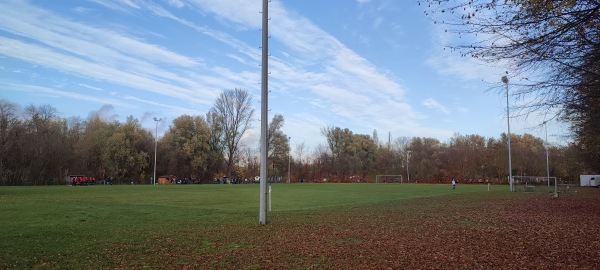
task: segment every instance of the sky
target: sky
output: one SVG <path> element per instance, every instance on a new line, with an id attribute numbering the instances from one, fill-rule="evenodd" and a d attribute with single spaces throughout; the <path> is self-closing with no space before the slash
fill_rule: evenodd
<path id="1" fill-rule="evenodd" d="M 168 129 L 174 119 L 182 115 L 205 115 L 223 90 L 242 88 L 250 91 L 255 112 L 252 126 L 243 139 L 245 146 L 259 145 L 261 105 L 261 0 L 69 0 L 61 1 L 3 0 L 0 6 L 0 98 L 24 106 L 52 105 L 62 117 L 80 116 L 85 119 L 93 112 L 110 121 L 124 121 L 129 115 L 139 119 L 143 127 L 153 131 L 157 128 L 159 137 Z M 387 141 L 388 137 L 432 137 L 446 143 L 455 134 L 469 135 L 474 134 L 497 139 L 507 128 L 505 89 L 500 80 L 506 69 L 481 63 L 443 48 L 455 38 L 425 16 L 425 7 L 414 1 L 376 0 L 272 0 L 269 4 L 269 120 L 277 113 L 284 116 L 283 132 L 291 137 L 292 146 L 300 144 L 311 147 L 327 143 L 320 129 L 334 126 L 350 129 L 353 133 L 373 135 L 375 129 L 380 140 Z M 543 117 L 510 117 L 511 132 L 517 134 L 529 133 L 544 139 Z M 551 122 L 548 126 L 548 140 L 552 143 L 564 143 L 564 126 Z M 513 106 L 516 101 L 511 97 L 508 102 Z M 155 123 L 154 117 L 163 119 Z"/>

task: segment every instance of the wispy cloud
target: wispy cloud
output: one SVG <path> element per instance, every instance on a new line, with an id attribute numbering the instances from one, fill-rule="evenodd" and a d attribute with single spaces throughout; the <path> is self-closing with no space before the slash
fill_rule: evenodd
<path id="1" fill-rule="evenodd" d="M 448 108 L 441 104 L 436 100 L 432 98 L 430 98 L 423 101 L 423 105 L 424 105 L 429 108 L 433 109 L 441 113 L 446 114 L 450 114 L 450 110 Z"/>
<path id="2" fill-rule="evenodd" d="M 183 8 L 185 5 L 185 3 L 180 0 L 168 0 L 169 5 L 170 5 L 177 8 Z"/>
<path id="3" fill-rule="evenodd" d="M 91 86 L 83 83 L 81 83 L 78 85 L 89 89 L 90 89 L 98 91 L 103 91 L 103 89 L 98 87 Z"/>
<path id="4" fill-rule="evenodd" d="M 166 23 L 178 30 L 197 33 L 198 44 L 170 46 L 155 40 L 165 41 L 173 37 L 163 32 L 160 37 L 145 30 L 124 28 L 116 30 L 101 22 L 82 22 L 64 17 L 22 1 L 9 1 L 0 3 L 4 14 L 0 18 L 0 30 L 11 34 L 0 38 L 0 55 L 39 65 L 51 70 L 100 82 L 98 85 L 78 84 L 78 86 L 114 95 L 106 100 L 116 107 L 137 105 L 182 113 L 202 113 L 195 108 L 208 109 L 221 90 L 239 87 L 247 88 L 256 96 L 260 85 L 260 51 L 261 4 L 260 0 L 171 0 L 155 2 L 93 0 L 91 6 L 118 12 L 137 20 L 143 14 Z M 286 100 L 285 115 L 290 134 L 313 133 L 305 135 L 315 137 L 321 127 L 334 124 L 357 126 L 354 132 L 370 134 L 373 129 L 386 129 L 397 134 L 416 134 L 420 130 L 434 134 L 445 133 L 439 130 L 422 128 L 422 116 L 406 99 L 407 89 L 396 76 L 381 69 L 307 18 L 286 8 L 283 1 L 271 1 L 269 13 L 272 54 L 269 59 L 271 99 Z M 204 42 L 223 45 L 213 47 L 211 52 L 193 50 Z M 433 100 L 425 106 L 447 113 L 448 109 Z M 171 101 L 196 105 L 191 109 L 182 109 Z M 383 17 L 372 21 L 374 28 L 388 22 Z M 71 92 L 59 93 L 52 89 L 45 89 L 47 94 L 66 95 Z M 256 40 L 240 38 L 251 34 L 256 36 Z M 71 98 L 84 99 L 89 97 L 72 95 Z M 370 1 L 357 0 L 357 4 L 365 4 Z M 290 105 L 302 104 L 303 110 Z M 90 12 L 87 7 L 78 12 Z"/>
<path id="5" fill-rule="evenodd" d="M 160 109 L 164 109 L 168 110 L 170 115 L 203 115 L 204 112 L 186 108 L 185 107 L 166 104 L 160 102 L 149 100 L 143 99 L 138 97 L 130 96 L 125 96 L 124 99 L 127 100 L 134 101 L 148 105 L 155 108 L 155 110 Z"/>
<path id="6" fill-rule="evenodd" d="M 165 95 L 183 99 L 190 99 L 190 90 L 170 84 L 154 80 L 137 74 L 119 70 L 111 67 L 87 61 L 83 59 L 58 53 L 54 51 L 34 45 L 15 40 L 7 39 L 0 36 L 0 54 L 9 55 L 15 58 L 73 74 L 92 78 L 138 89 L 144 89 Z"/>
<path id="7" fill-rule="evenodd" d="M 59 98 L 69 98 L 98 104 L 102 105 L 107 104 L 112 104 L 128 108 L 134 108 L 136 107 L 128 103 L 122 101 L 118 99 L 106 98 L 67 91 L 59 90 L 52 88 L 42 86 L 27 84 L 10 83 L 2 82 L 0 85 L 3 89 L 16 92 L 30 92 L 31 94 L 50 97 Z"/>
<path id="8" fill-rule="evenodd" d="M 300 90 L 305 89 L 311 91 L 316 99 L 309 104 L 329 104 L 324 107 L 347 121 L 353 121 L 370 118 L 375 120 L 363 122 L 371 128 L 381 119 L 389 119 L 388 114 L 393 114 L 397 120 L 399 115 L 406 121 L 416 121 L 410 117 L 417 115 L 408 104 L 402 104 L 405 91 L 403 87 L 384 72 L 378 70 L 368 61 L 345 46 L 335 38 L 305 18 L 287 11 L 280 1 L 272 1 L 269 12 L 271 18 L 269 28 L 272 38 L 285 46 L 278 48 L 287 59 L 280 59 L 274 56 L 270 57 L 270 85 L 274 88 L 292 95 L 287 99 L 302 98 Z M 190 5 L 225 21 L 225 25 L 238 29 L 260 28 L 260 1 L 225 0 L 217 2 L 205 0 L 190 1 Z M 226 33 L 202 26 L 198 26 L 159 7 L 152 7 L 157 15 L 172 19 L 224 43 L 243 55 L 243 59 L 239 54 L 226 56 L 247 64 L 246 57 L 252 61 L 259 62 L 260 52 L 256 47 L 245 43 Z M 381 106 L 376 100 L 386 100 L 392 103 L 400 103 L 395 107 L 399 110 L 392 113 L 376 109 Z M 259 77 L 251 76 L 245 82 L 258 81 Z M 230 74 L 238 79 L 240 73 Z"/>
<path id="9" fill-rule="evenodd" d="M 0 54 L 64 72 L 138 89 L 178 98 L 183 100 L 207 104 L 204 98 L 217 96 L 218 90 L 202 85 L 191 79 L 167 69 L 173 67 L 182 69 L 197 68 L 201 70 L 206 68 L 198 60 L 181 55 L 155 45 L 144 43 L 135 38 L 104 29 L 94 27 L 71 21 L 21 1 L 0 3 L 0 7 L 7 16 L 0 17 L 0 30 L 24 37 L 37 42 L 31 43 L 0 37 Z"/>

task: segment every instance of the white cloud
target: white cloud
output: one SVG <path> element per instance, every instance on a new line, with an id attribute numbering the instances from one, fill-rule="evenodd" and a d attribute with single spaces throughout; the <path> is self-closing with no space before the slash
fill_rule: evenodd
<path id="1" fill-rule="evenodd" d="M 203 115 L 203 112 L 187 108 L 180 106 L 165 104 L 157 101 L 147 100 L 140 98 L 132 96 L 125 96 L 124 99 L 146 104 L 149 105 L 157 110 L 162 109 L 166 110 L 170 116 L 177 117 L 183 115 Z"/>
<path id="2" fill-rule="evenodd" d="M 28 84 L 6 83 L 0 83 L 0 86 L 4 89 L 6 89 L 17 92 L 28 92 L 32 94 L 56 98 L 68 98 L 75 99 L 81 101 L 96 103 L 101 105 L 108 104 L 113 104 L 127 108 L 135 108 L 135 106 L 117 99 L 99 97 L 72 92 L 66 91 L 57 90 L 52 88 L 41 86 Z"/>
<path id="3" fill-rule="evenodd" d="M 185 5 L 185 3 L 180 0 L 168 0 L 169 5 L 177 8 L 183 8 Z"/>
<path id="4" fill-rule="evenodd" d="M 82 59 L 54 52 L 54 51 L 18 41 L 0 37 L 0 54 L 8 55 L 21 60 L 77 75 L 81 75 L 85 77 L 89 77 L 137 89 L 145 89 L 154 92 L 182 99 L 190 99 L 191 92 L 187 89 L 170 84 L 157 81 L 147 77 L 123 71 L 106 66 L 86 61 Z"/>
<path id="5" fill-rule="evenodd" d="M 98 87 L 91 86 L 83 83 L 81 83 L 78 85 L 89 89 L 90 89 L 98 91 L 103 91 L 103 89 Z"/>
<path id="6" fill-rule="evenodd" d="M 283 55 L 287 57 L 285 61 L 272 56 L 269 60 L 270 72 L 270 88 L 285 91 L 289 94 L 288 99 L 302 99 L 307 93 L 300 93 L 301 88 L 311 90 L 314 96 L 307 103 L 322 109 L 327 116 L 332 113 L 345 122 L 362 125 L 365 130 L 372 130 L 373 126 L 398 125 L 396 123 L 411 123 L 416 125 L 422 116 L 414 112 L 410 105 L 403 103 L 405 89 L 385 73 L 379 70 L 367 60 L 348 48 L 334 37 L 303 17 L 287 11 L 280 2 L 275 1 L 270 3 L 269 15 L 271 19 L 269 28 L 272 39 L 282 43 L 287 49 Z M 217 5 L 210 1 L 193 1 L 194 5 L 230 23 L 260 28 L 260 16 L 231 16 L 241 11 L 255 12 L 261 9 L 258 1 L 246 1 L 242 4 L 238 1 L 219 1 Z M 209 30 L 208 34 L 218 39 L 251 57 L 258 62 L 260 54 L 249 46 L 224 33 Z M 393 119 L 398 122 L 389 124 L 388 119 Z M 385 105 L 379 103 L 385 99 Z"/>
<path id="7" fill-rule="evenodd" d="M 432 98 L 430 98 L 423 101 L 423 105 L 424 105 L 429 108 L 433 109 L 444 114 L 450 114 L 450 110 L 444 106 L 434 99 Z"/>
<path id="8" fill-rule="evenodd" d="M 249 29 L 255 30 L 261 27 L 261 14 L 262 8 L 261 1 L 253 0 L 221 0 L 217 1 L 209 0 L 190 0 L 190 4 L 203 11 L 214 14 L 220 19 L 234 23 L 240 29 L 246 30 Z M 272 6 L 278 3 L 275 2 L 270 2 L 271 7 Z M 271 9 L 269 9 L 269 13 L 271 13 Z"/>
<path id="9" fill-rule="evenodd" d="M 192 0 L 187 2 L 172 0 L 152 2 L 93 0 L 94 2 L 110 9 L 132 14 L 148 14 L 172 25 L 184 26 L 176 30 L 196 31 L 204 42 L 222 44 L 211 48 L 216 52 L 200 53 L 202 58 L 175 51 L 180 46 L 168 47 L 167 43 L 152 43 L 143 39 L 151 34 L 134 27 L 117 31 L 104 24 L 73 21 L 19 1 L 0 4 L 5 16 L 0 17 L 0 30 L 25 38 L 21 40 L 0 36 L 0 55 L 39 65 L 52 70 L 100 82 L 101 87 L 79 84 L 79 86 L 95 90 L 104 90 L 115 98 L 125 95 L 125 100 L 114 105 L 135 104 L 173 113 L 200 113 L 192 109 L 180 109 L 168 102 L 180 102 L 208 108 L 221 90 L 239 87 L 249 88 L 255 97 L 260 87 L 260 47 L 261 7 L 259 0 Z M 413 135 L 452 133 L 441 130 L 424 128 L 423 117 L 406 100 L 407 89 L 394 75 L 383 70 L 305 17 L 286 9 L 282 1 L 271 1 L 269 11 L 272 52 L 279 52 L 269 58 L 271 98 L 278 98 L 285 101 L 286 132 L 293 136 L 303 136 L 316 140 L 323 139 L 318 136 L 321 127 L 331 125 L 352 128 L 356 133 L 371 134 L 374 128 L 386 133 Z M 447 114 L 448 109 L 433 100 L 425 105 Z M 459 73 L 464 71 L 444 65 L 437 67 L 440 72 Z M 385 21 L 382 17 L 375 20 L 373 26 L 378 27 Z M 170 40 L 170 33 L 164 33 L 159 40 Z M 256 36 L 255 42 L 240 37 L 250 35 Z M 256 136 L 249 133 L 247 140 L 252 141 Z M 219 56 L 210 60 L 211 53 Z M 201 20 L 188 14 L 202 16 Z M 222 25 L 213 25 L 214 19 Z M 356 1 L 362 5 L 369 1 Z"/>

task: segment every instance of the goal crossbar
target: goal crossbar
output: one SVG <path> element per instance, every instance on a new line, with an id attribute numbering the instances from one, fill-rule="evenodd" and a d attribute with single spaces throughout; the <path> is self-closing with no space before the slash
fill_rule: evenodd
<path id="1" fill-rule="evenodd" d="M 537 176 L 513 176 L 513 179 L 516 186 L 523 186 L 524 190 L 531 190 L 538 186 L 538 187 L 547 186 L 547 189 L 556 193 L 558 192 L 558 186 L 557 177 Z"/>
<path id="2" fill-rule="evenodd" d="M 376 183 L 403 183 L 403 176 L 401 175 L 376 175 Z"/>
<path id="3" fill-rule="evenodd" d="M 556 182 L 557 178 L 558 177 L 537 176 L 513 176 L 513 181 L 514 179 L 515 184 L 529 185 L 544 184 L 552 184 Z"/>

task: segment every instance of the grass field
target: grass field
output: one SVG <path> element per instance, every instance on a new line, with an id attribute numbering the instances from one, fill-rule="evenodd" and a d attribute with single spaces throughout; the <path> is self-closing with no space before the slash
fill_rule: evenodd
<path id="1" fill-rule="evenodd" d="M 350 184 L 274 184 L 268 225 L 258 225 L 259 185 L 98 186 L 80 187 L 53 186 L 49 187 L 0 187 L 0 269 L 82 269 L 185 269 L 315 269 L 382 268 L 403 269 L 426 268 L 502 268 L 550 266 L 559 262 L 568 267 L 599 266 L 599 257 L 576 249 L 600 250 L 600 241 L 586 237 L 586 231 L 598 233 L 600 221 L 598 216 L 599 192 L 595 189 L 572 191 L 559 198 L 551 198 L 546 192 L 526 193 L 509 193 L 506 186 L 493 186 L 490 192 L 485 185 L 459 185 L 455 191 L 448 185 Z M 563 237 L 572 244 L 564 245 Z M 586 225 L 585 232 L 578 229 Z"/>

